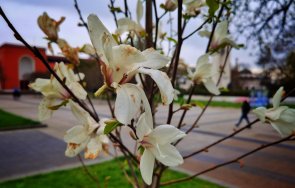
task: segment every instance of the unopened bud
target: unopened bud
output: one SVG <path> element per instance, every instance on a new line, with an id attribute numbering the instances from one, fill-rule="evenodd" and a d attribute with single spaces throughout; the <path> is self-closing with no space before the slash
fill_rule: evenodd
<path id="1" fill-rule="evenodd" d="M 174 11 L 177 7 L 178 6 L 177 1 L 173 0 L 166 0 L 165 5 L 164 3 L 163 8 L 167 11 Z"/>
<path id="2" fill-rule="evenodd" d="M 133 131 L 129 131 L 129 134 L 132 139 L 137 140 L 135 133 Z"/>

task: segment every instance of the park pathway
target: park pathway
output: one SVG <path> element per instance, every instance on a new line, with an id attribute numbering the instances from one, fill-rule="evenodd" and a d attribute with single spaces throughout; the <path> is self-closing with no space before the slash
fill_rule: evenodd
<path id="1" fill-rule="evenodd" d="M 49 126 L 46 128 L 39 128 L 27 130 L 10 131 L 0 132 L 0 176 L 1 181 L 7 179 L 46 171 L 61 168 L 80 165 L 76 158 L 68 158 L 64 157 L 64 150 L 66 145 L 62 139 L 65 131 L 75 125 L 76 121 L 68 108 L 63 108 L 54 114 L 53 118 L 44 122 Z M 286 142 L 253 154 L 243 160 L 244 167 L 241 169 L 239 164 L 232 164 L 205 175 L 201 177 L 230 187 L 248 187 L 288 188 L 294 187 L 295 183 L 295 143 Z M 269 126 L 260 124 L 256 124 L 252 128 L 241 133 L 235 137 L 224 142 L 212 148 L 208 151 L 187 159 L 180 169 L 186 172 L 195 173 L 212 166 L 234 158 L 252 149 L 261 145 L 275 140 L 279 138 L 275 131 Z M 194 130 L 192 134 L 188 135 L 178 147 L 183 154 L 187 154 L 211 143 L 232 132 L 235 124 L 241 112 L 237 109 L 209 108 L 199 123 L 199 127 Z M 13 101 L 10 96 L 0 96 L 0 108 L 33 119 L 37 119 L 37 106 L 41 96 L 24 96 L 18 101 Z M 109 117 L 109 111 L 104 101 L 95 101 L 95 106 L 100 116 L 105 117 Z M 167 112 L 167 107 L 159 107 L 156 119 L 158 124 L 165 123 Z M 195 108 L 189 111 L 185 123 L 189 126 L 196 118 L 201 109 Z M 126 137 L 125 142 L 132 148 L 131 140 Z M 172 120 L 173 125 L 178 123 L 176 118 Z M 175 113 L 176 117 L 181 115 L 181 113 Z M 104 159 L 101 157 L 94 163 Z M 251 116 L 252 121 L 255 118 Z"/>

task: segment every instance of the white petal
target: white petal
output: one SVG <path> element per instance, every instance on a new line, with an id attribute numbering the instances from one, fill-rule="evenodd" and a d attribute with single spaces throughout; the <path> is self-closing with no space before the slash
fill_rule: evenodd
<path id="1" fill-rule="evenodd" d="M 265 114 L 266 117 L 272 120 L 276 120 L 280 118 L 281 114 L 289 108 L 286 106 L 279 106 L 278 108 L 274 108 L 268 109 L 267 110 Z"/>
<path id="2" fill-rule="evenodd" d="M 93 138 L 91 138 L 86 147 L 85 154 L 84 152 L 84 157 L 87 159 L 95 159 L 98 155 L 99 153 L 102 149 L 102 144 L 98 136 L 97 136 Z"/>
<path id="3" fill-rule="evenodd" d="M 209 63 L 209 55 L 206 54 L 199 57 L 197 62 L 196 65 L 196 69 L 194 75 L 193 73 L 193 78 L 197 83 L 200 80 L 207 78 L 211 78 L 212 76 L 212 64 Z"/>
<path id="4" fill-rule="evenodd" d="M 71 143 L 80 144 L 85 141 L 89 137 L 87 131 L 87 129 L 83 126 L 82 126 L 78 125 L 80 126 L 75 126 L 68 130 L 64 136 L 64 141 L 68 143 Z"/>
<path id="5" fill-rule="evenodd" d="M 140 23 L 141 18 L 142 20 L 143 14 L 143 5 L 141 0 L 138 0 L 137 3 L 136 11 L 137 17 L 137 22 Z"/>
<path id="6" fill-rule="evenodd" d="M 198 34 L 202 37 L 208 37 L 209 38 L 211 34 L 212 33 L 206 30 L 202 30 L 204 31 L 200 31 Z"/>
<path id="7" fill-rule="evenodd" d="M 144 30 L 141 25 L 132 20 L 131 20 L 128 18 L 122 18 L 118 20 L 118 30 L 117 28 L 116 33 L 121 34 L 125 33 L 123 32 L 128 32 L 132 31 L 136 32 L 137 36 L 138 35 L 143 31 L 144 31 Z"/>
<path id="8" fill-rule="evenodd" d="M 53 104 L 55 100 L 56 99 L 45 97 L 41 100 L 41 101 L 38 107 L 38 117 L 40 121 L 43 121 L 50 118 L 52 116 L 53 112 L 53 110 L 51 110 L 47 107 L 52 106 L 53 106 Z"/>
<path id="9" fill-rule="evenodd" d="M 111 46 L 113 46 L 117 45 L 114 39 L 113 40 L 112 36 L 100 20 L 96 15 L 92 14 L 88 16 L 88 22 L 89 32 L 90 38 L 94 48 L 95 48 L 96 52 L 100 58 L 101 58 L 104 63 L 109 64 L 107 59 L 105 56 L 104 48 L 105 44 L 106 43 L 107 43 Z M 105 38 L 106 35 L 111 37 Z"/>
<path id="10" fill-rule="evenodd" d="M 161 145 L 168 144 L 169 142 L 169 144 L 178 140 L 186 135 L 183 131 L 181 131 L 175 127 L 171 125 L 159 125 L 161 126 L 157 126 L 150 135 L 150 137 L 154 137 L 155 138 L 157 143 Z"/>
<path id="11" fill-rule="evenodd" d="M 151 152 L 147 149 L 146 148 L 141 158 L 140 163 L 140 171 L 143 179 L 146 184 L 150 185 L 152 182 L 153 173 L 154 167 L 155 158 Z"/>
<path id="12" fill-rule="evenodd" d="M 274 129 L 279 132 L 282 137 L 285 137 L 291 135 L 295 130 L 295 123 L 293 122 L 291 123 L 283 121 L 279 119 L 280 120 L 272 121 L 270 122 Z"/>
<path id="13" fill-rule="evenodd" d="M 135 73 L 135 69 L 137 68 L 137 64 L 138 64 L 147 60 L 146 59 L 142 53 L 140 51 L 133 47 L 129 45 L 121 45 L 113 47 L 112 51 L 114 60 L 113 59 L 112 65 L 113 75 L 112 73 L 113 81 L 113 82 L 117 82 L 119 83 L 122 79 L 124 75 L 128 75 L 128 81 Z"/>
<path id="14" fill-rule="evenodd" d="M 170 58 L 167 57 L 154 50 L 153 48 L 150 48 L 145 50 L 141 53 L 145 56 L 146 60 L 145 62 L 141 63 L 137 66 L 140 67 L 144 67 L 154 69 L 159 69 L 167 65 L 168 62 L 169 64 Z"/>
<path id="15" fill-rule="evenodd" d="M 148 74 L 154 80 L 158 87 L 160 91 L 162 101 L 164 105 L 170 104 L 173 100 L 174 96 L 174 88 L 173 88 L 170 80 L 166 73 L 163 72 L 158 70 L 142 68 L 140 68 L 139 67 L 138 72 L 145 74 Z"/>
<path id="16" fill-rule="evenodd" d="M 203 81 L 204 85 L 209 92 L 215 95 L 219 95 L 220 93 L 219 89 L 218 88 L 215 83 L 214 83 L 212 79 L 207 79 L 204 83 Z"/>
<path id="17" fill-rule="evenodd" d="M 232 46 L 232 47 L 237 49 L 240 47 L 229 37 L 231 36 L 227 36 L 221 40 L 220 43 L 220 44 L 224 44 Z"/>
<path id="18" fill-rule="evenodd" d="M 88 120 L 88 118 L 90 115 L 76 103 L 71 100 L 69 100 L 69 104 L 71 108 L 71 110 L 73 114 L 77 119 L 78 120 L 83 124 L 87 124 Z"/>
<path id="19" fill-rule="evenodd" d="M 135 63 L 139 63 L 145 61 L 146 61 L 146 59 L 142 52 L 137 49 L 136 48 L 129 45 L 121 44 L 123 45 L 115 46 L 114 46 L 112 50 L 114 55 L 113 57 L 114 59 L 114 66 L 119 66 L 117 67 L 124 66 L 129 66 L 134 64 Z"/>
<path id="20" fill-rule="evenodd" d="M 264 107 L 259 107 L 255 109 L 252 111 L 258 118 L 259 118 L 261 122 L 265 122 L 266 116 L 265 118 L 266 114 L 265 116 L 266 113 L 266 110 L 268 110 Z"/>
<path id="21" fill-rule="evenodd" d="M 87 95 L 87 93 L 83 87 L 77 82 L 73 82 L 68 85 L 68 86 L 77 98 L 84 100 L 86 99 Z"/>
<path id="22" fill-rule="evenodd" d="M 163 164 L 167 166 L 177 166 L 183 163 L 183 159 L 182 157 L 176 148 L 170 144 L 165 144 L 167 145 L 159 145 L 159 149 L 161 152 L 161 156 L 160 154 L 157 150 L 153 148 L 151 151 L 152 151 L 158 161 L 159 161 Z"/>
<path id="23" fill-rule="evenodd" d="M 132 84 L 124 84 L 120 86 L 116 89 L 116 91 L 117 95 L 115 103 L 115 110 L 114 112 L 116 117 L 118 121 L 125 125 L 130 124 L 132 119 L 140 112 L 140 107 L 142 99 L 141 98 L 141 94 L 136 85 Z"/>
<path id="24" fill-rule="evenodd" d="M 285 122 L 287 122 L 293 125 L 294 127 L 295 123 L 295 109 L 288 108 L 288 109 L 282 112 L 280 116 L 280 119 Z"/>
<path id="25" fill-rule="evenodd" d="M 279 107 L 281 100 L 284 90 L 283 89 L 285 88 L 281 87 L 280 87 L 275 94 L 272 99 L 272 103 L 274 108 L 275 108 Z"/>
<path id="26" fill-rule="evenodd" d="M 66 152 L 65 150 L 65 155 L 68 157 L 74 157 L 82 151 L 86 146 L 89 141 L 89 138 L 86 139 L 86 140 L 79 144 L 69 143 L 67 145 Z"/>
<path id="27" fill-rule="evenodd" d="M 146 134 L 147 135 L 151 132 L 153 128 L 153 124 L 150 124 L 150 120 L 146 119 L 148 118 L 147 113 L 148 112 L 143 112 L 145 113 L 142 113 L 136 125 L 136 133 L 139 139 L 140 142 Z"/>
<path id="28" fill-rule="evenodd" d="M 214 34 L 217 40 L 221 40 L 227 36 L 228 30 L 228 23 L 225 19 L 225 21 L 220 22 L 217 26 Z"/>
<path id="29" fill-rule="evenodd" d="M 36 91 L 42 92 L 40 91 L 44 90 L 44 88 L 49 87 L 50 87 L 51 84 L 50 79 L 46 79 L 38 78 L 35 80 L 36 81 L 32 83 L 28 86 L 31 88 L 35 90 Z"/>

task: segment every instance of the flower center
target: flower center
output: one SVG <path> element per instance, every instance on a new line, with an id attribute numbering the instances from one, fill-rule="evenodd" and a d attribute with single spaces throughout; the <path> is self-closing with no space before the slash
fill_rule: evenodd
<path id="1" fill-rule="evenodd" d="M 141 145 L 145 148 L 149 148 L 153 147 L 153 146 L 149 140 L 149 137 L 148 136 L 144 136 L 143 140 L 141 141 L 140 142 Z"/>

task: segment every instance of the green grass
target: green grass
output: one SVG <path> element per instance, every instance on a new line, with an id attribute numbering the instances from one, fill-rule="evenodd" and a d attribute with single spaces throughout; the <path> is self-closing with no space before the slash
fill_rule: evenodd
<path id="1" fill-rule="evenodd" d="M 219 101 L 211 101 L 210 105 L 208 106 L 213 107 L 217 107 L 234 108 L 241 108 L 242 104 L 241 102 L 235 102 Z M 193 103 L 195 103 L 201 107 L 206 105 L 207 101 L 192 100 Z M 280 104 L 283 106 L 287 106 L 291 108 L 295 108 L 295 104 L 290 104 L 286 103 L 288 104 Z"/>
<path id="2" fill-rule="evenodd" d="M 82 167 L 78 168 L 53 172 L 47 174 L 43 174 L 16 180 L 0 183 L 0 188 L 54 188 L 91 188 L 95 188 L 99 187 L 94 183 L 94 181 L 88 177 Z M 89 171 L 99 179 L 100 185 L 102 187 L 127 188 L 132 187 L 125 178 L 123 173 L 121 169 L 126 169 L 128 174 L 129 173 L 126 165 L 126 161 L 122 159 L 115 159 L 110 161 L 104 162 L 96 165 L 92 165 L 88 167 Z M 176 184 L 166 187 L 181 188 L 193 187 L 212 188 L 221 188 L 221 186 L 209 182 L 204 180 L 199 179 L 195 179 L 190 181 Z M 164 173 L 163 180 L 164 181 L 187 176 L 185 174 L 169 170 Z"/>
<path id="3" fill-rule="evenodd" d="M 242 104 L 243 103 L 235 102 L 219 101 L 211 101 L 210 105 L 208 106 L 213 107 L 218 107 L 233 108 L 241 108 Z M 205 106 L 207 102 L 208 101 L 192 100 L 192 103 L 194 103 L 200 106 L 201 107 Z"/>
<path id="4" fill-rule="evenodd" d="M 19 116 L 5 111 L 0 109 L 0 130 L 15 129 L 23 128 L 28 127 L 34 126 L 40 124 L 40 122 L 35 121 Z"/>

